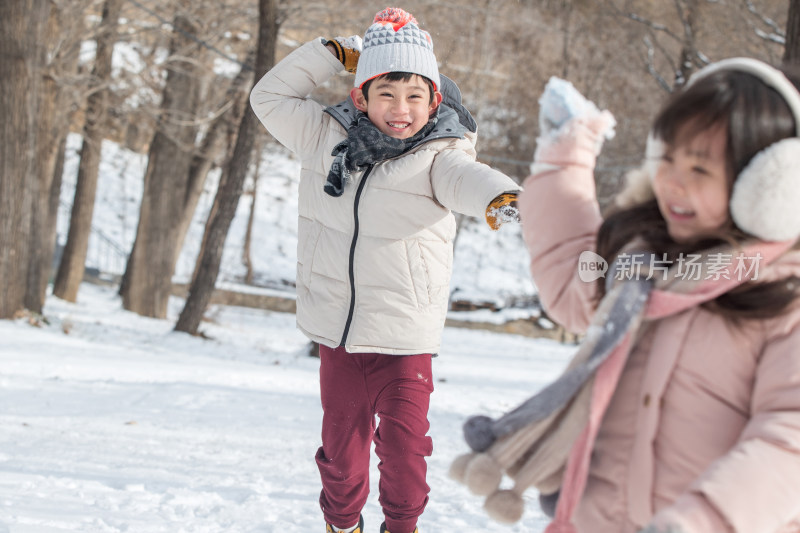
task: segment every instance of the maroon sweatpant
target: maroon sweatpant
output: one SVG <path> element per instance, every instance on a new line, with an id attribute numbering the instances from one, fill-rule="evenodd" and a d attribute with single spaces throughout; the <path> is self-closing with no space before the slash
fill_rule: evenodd
<path id="1" fill-rule="evenodd" d="M 428 501 L 429 487 L 426 482 L 426 457 L 432 454 L 432 440 L 427 435 L 429 424 L 427 417 L 430 395 L 433 390 L 430 354 L 399 356 L 370 353 L 347 353 L 343 347 L 332 349 L 320 345 L 320 386 L 323 411 L 322 444 L 316 455 L 323 488 L 319 500 L 326 521 L 338 527 L 348 527 L 356 523 L 369 493 L 369 465 L 371 444 L 374 440 L 376 454 L 380 460 L 379 501 L 383 509 L 387 528 L 392 533 L 412 533 Z M 376 414 L 380 421 L 376 428 Z"/>

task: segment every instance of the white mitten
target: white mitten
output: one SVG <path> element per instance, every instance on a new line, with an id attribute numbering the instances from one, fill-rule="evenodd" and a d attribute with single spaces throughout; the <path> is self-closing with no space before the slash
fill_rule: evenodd
<path id="1" fill-rule="evenodd" d="M 593 164 L 605 140 L 613 138 L 616 121 L 608 110 L 600 111 L 594 103 L 588 100 L 568 81 L 551 76 L 539 101 L 540 107 L 539 117 L 540 135 L 537 140 L 537 147 L 531 169 L 532 175 L 568 163 L 582 164 Z"/>
<path id="2" fill-rule="evenodd" d="M 589 118 L 601 112 L 594 103 L 585 98 L 574 86 L 571 82 L 552 76 L 546 85 L 543 93 L 539 100 L 540 108 L 539 118 L 540 136 L 545 137 L 558 134 L 558 130 L 569 121 L 574 118 Z M 614 127 L 617 122 L 613 121 L 608 125 L 607 131 L 601 132 L 606 139 L 611 139 L 614 135 Z"/>

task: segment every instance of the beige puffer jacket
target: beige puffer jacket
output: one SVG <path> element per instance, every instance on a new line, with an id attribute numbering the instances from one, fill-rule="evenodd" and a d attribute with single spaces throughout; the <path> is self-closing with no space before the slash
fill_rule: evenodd
<path id="1" fill-rule="evenodd" d="M 438 352 L 447 309 L 456 224 L 451 210 L 482 218 L 490 201 L 503 192 L 519 190 L 519 186 L 503 174 L 475 161 L 475 133 L 466 131 L 464 137 L 453 137 L 457 132 L 439 131 L 440 138 L 426 141 L 400 157 L 376 164 L 368 170 L 355 173 L 339 198 L 323 192 L 332 159 L 331 150 L 346 137 L 346 129 L 335 116 L 348 115 L 340 109 L 326 110 L 307 95 L 344 68 L 318 38 L 293 51 L 258 82 L 250 95 L 251 106 L 262 123 L 276 139 L 299 156 L 302 162 L 299 197 L 297 288 L 297 325 L 310 339 L 331 347 L 344 346 L 350 352 L 373 352 L 401 355 Z M 459 123 L 457 113 L 442 105 L 438 129 Z"/>

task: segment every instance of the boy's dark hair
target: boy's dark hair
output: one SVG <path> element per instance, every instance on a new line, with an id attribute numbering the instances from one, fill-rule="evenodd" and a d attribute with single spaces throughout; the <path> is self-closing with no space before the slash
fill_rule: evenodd
<path id="1" fill-rule="evenodd" d="M 435 87 L 432 81 L 426 77 L 421 75 L 407 72 L 389 72 L 366 81 L 361 87 L 365 100 L 368 100 L 368 90 L 371 84 L 376 80 L 383 79 L 392 82 L 401 81 L 408 82 L 415 76 L 419 76 L 429 88 L 429 104 L 433 102 L 434 100 Z"/>
<path id="2" fill-rule="evenodd" d="M 724 127 L 727 133 L 725 158 L 732 185 L 734 180 L 755 154 L 781 139 L 796 136 L 796 130 L 793 117 L 785 100 L 774 90 L 752 75 L 736 71 L 721 71 L 698 81 L 686 90 L 674 93 L 656 117 L 652 130 L 668 145 L 675 143 L 677 132 L 685 125 L 689 136 L 700 134 L 717 125 Z M 622 250 L 625 245 L 636 239 L 642 239 L 656 254 L 666 254 L 669 260 L 676 261 L 680 254 L 695 253 L 720 244 L 737 245 L 751 238 L 733 225 L 716 236 L 686 244 L 675 242 L 669 235 L 667 225 L 655 199 L 612 212 L 606 217 L 598 233 L 597 252 L 610 263 Z M 800 279 L 794 275 L 786 279 L 763 283 L 747 283 L 717 298 L 705 306 L 729 318 L 768 318 L 781 315 L 800 294 Z M 786 75 L 795 86 L 800 86 L 800 74 L 786 71 Z M 600 296 L 605 292 L 604 283 L 598 283 Z"/>

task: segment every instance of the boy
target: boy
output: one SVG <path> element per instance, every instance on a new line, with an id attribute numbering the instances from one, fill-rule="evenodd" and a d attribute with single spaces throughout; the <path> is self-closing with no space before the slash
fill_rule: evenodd
<path id="1" fill-rule="evenodd" d="M 370 446 L 374 439 L 380 463 L 380 502 L 386 518 L 380 532 L 417 533 L 417 521 L 428 500 L 425 458 L 432 453 L 427 414 L 432 386 L 431 356 L 438 352 L 447 309 L 456 223 L 450 209 L 474 216 L 484 216 L 495 230 L 504 221 L 515 220 L 517 186 L 509 177 L 475 161 L 475 123 L 460 103 L 460 93 L 452 82 L 439 74 L 429 34 L 419 28 L 414 17 L 399 8 L 388 8 L 377 15 L 361 41 L 358 36 L 330 41 L 315 39 L 292 52 L 258 82 L 249 98 L 256 115 L 275 138 L 302 158 L 299 201 L 297 291 L 297 326 L 320 347 L 320 383 L 323 411 L 322 444 L 316 455 L 323 485 L 320 500 L 328 531 L 364 532 L 361 511 L 367 499 Z M 326 109 L 306 96 L 344 68 L 355 73 L 355 85 L 346 101 Z"/>

